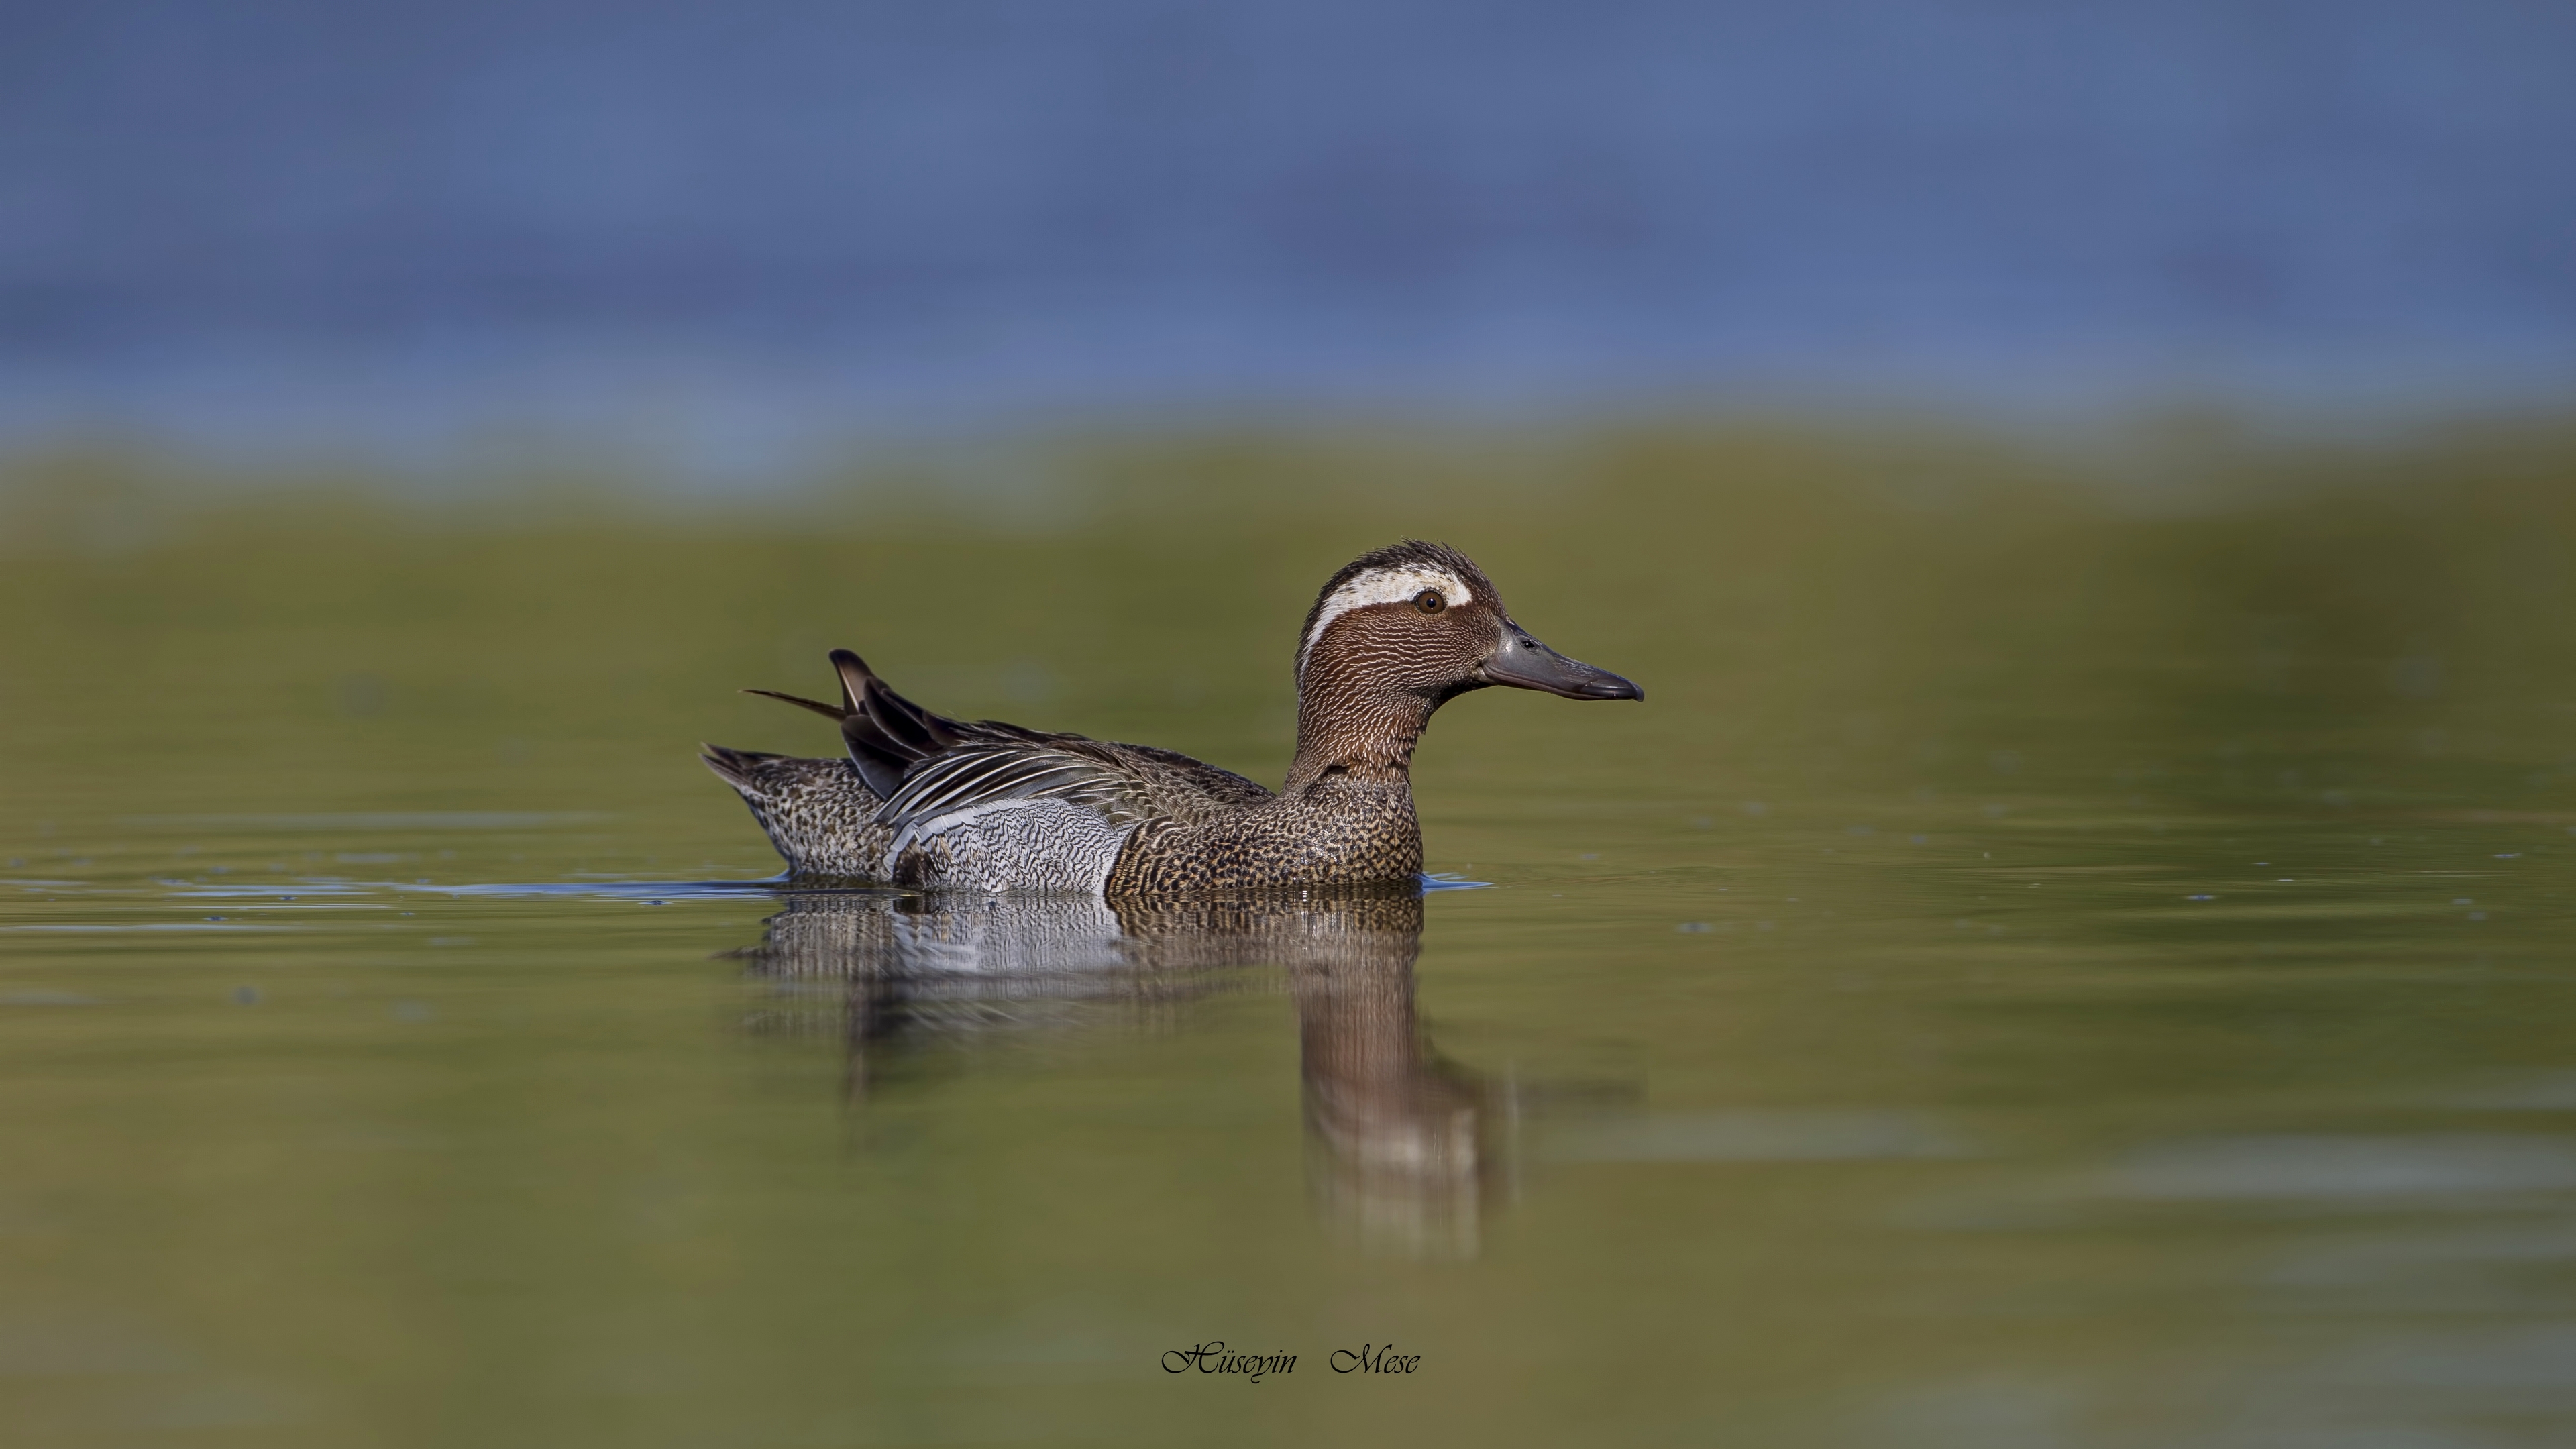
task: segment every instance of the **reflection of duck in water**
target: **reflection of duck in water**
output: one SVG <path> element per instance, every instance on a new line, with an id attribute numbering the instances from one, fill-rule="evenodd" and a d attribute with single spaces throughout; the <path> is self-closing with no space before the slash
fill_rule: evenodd
<path id="1" fill-rule="evenodd" d="M 778 695 L 838 721 L 847 759 L 803 759 L 706 747 L 705 762 L 740 792 L 796 877 L 853 879 L 976 891 L 1057 890 L 1122 897 L 1412 881 L 1422 866 L 1421 840 L 1409 790 L 1409 758 L 1433 711 L 1461 692 L 1505 684 L 1581 699 L 1643 699 L 1629 680 L 1555 654 L 1510 619 L 1492 585 L 1467 556 L 1441 545 L 1411 541 L 1367 555 L 1335 573 L 1308 614 L 1298 655 L 1298 747 L 1282 792 L 1170 751 L 938 716 L 895 695 L 853 652 L 833 652 L 842 687 L 837 704 Z"/>
<path id="2" fill-rule="evenodd" d="M 1277 967 L 1297 1005 L 1311 1177 L 1327 1215 L 1373 1246 L 1436 1257 L 1475 1252 L 1483 1209 L 1501 1183 L 1496 1122 L 1513 1116 L 1503 1093 L 1434 1053 L 1416 1015 L 1413 971 L 1423 927 L 1423 897 L 1409 889 L 1308 899 L 1116 901 L 1071 897 L 817 893 L 790 896 L 760 945 L 744 952 L 754 974 L 776 980 L 845 983 L 853 1092 L 865 1094 L 874 1060 L 885 1046 L 915 1032 L 1027 1026 L 1083 1004 L 1144 1005 L 1215 989 L 1228 982 L 1215 968 Z"/>

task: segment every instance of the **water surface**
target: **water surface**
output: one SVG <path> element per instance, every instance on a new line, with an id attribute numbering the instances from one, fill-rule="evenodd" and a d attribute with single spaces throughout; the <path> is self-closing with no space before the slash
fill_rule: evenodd
<path id="1" fill-rule="evenodd" d="M 430 517 L 311 497 L 141 517 L 122 532 L 28 483 L 0 578 L 0 1101 L 0 1404 L 19 1438 L 45 1444 L 1744 1443 L 1827 1446 L 2553 1444 L 2576 1429 L 2576 1051 L 2566 941 L 2576 822 L 2565 455 L 2527 449 L 2280 464 L 2292 487 L 2225 511 L 2142 516 L 2008 462 L 1934 452 L 1903 468 L 1790 445 L 1631 438 L 1532 463 L 1184 449 L 1042 516 L 971 516 L 886 502 L 771 521 L 585 511 Z M 1222 906 L 1121 907 L 782 890 L 767 848 L 692 745 L 824 750 L 822 726 L 734 687 L 821 688 L 823 649 L 846 642 L 927 705 L 1179 747 L 1268 779 L 1285 766 L 1295 621 L 1334 564 L 1406 531 L 1467 546 L 1541 638 L 1644 683 L 1644 709 L 1488 691 L 1443 711 L 1418 766 L 1431 869 L 1483 888 Z M 1164 1371 L 1165 1353 L 1215 1343 L 1297 1363 L 1265 1378 Z M 1334 1374 L 1332 1353 L 1393 1342 L 1415 1372 Z"/>

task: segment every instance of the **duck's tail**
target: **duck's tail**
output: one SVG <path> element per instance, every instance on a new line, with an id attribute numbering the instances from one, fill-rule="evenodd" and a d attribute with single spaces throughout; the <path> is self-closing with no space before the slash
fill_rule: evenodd
<path id="1" fill-rule="evenodd" d="M 881 871 L 889 833 L 874 818 L 914 763 L 946 753 L 974 728 L 922 708 L 894 692 L 852 651 L 837 648 L 829 655 L 842 687 L 837 704 L 767 689 L 745 690 L 823 715 L 840 725 L 846 759 L 812 759 L 702 746 L 702 760 L 742 796 L 794 874 L 869 878 Z"/>
<path id="2" fill-rule="evenodd" d="M 728 747 L 702 743 L 700 753 L 701 762 L 750 800 L 780 794 L 786 772 L 777 769 L 780 764 L 792 762 L 790 757 L 764 752 L 736 750 Z"/>
<path id="3" fill-rule="evenodd" d="M 880 878 L 889 832 L 874 819 L 883 801 L 869 789 L 847 759 L 795 757 L 702 744 L 701 761 L 738 792 L 794 876 L 860 880 Z"/>

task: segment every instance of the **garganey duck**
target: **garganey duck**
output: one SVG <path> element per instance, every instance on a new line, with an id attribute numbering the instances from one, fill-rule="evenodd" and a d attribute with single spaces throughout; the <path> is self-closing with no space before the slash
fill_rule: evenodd
<path id="1" fill-rule="evenodd" d="M 1489 580 L 1467 556 L 1444 545 L 1410 540 L 1366 555 L 1337 571 L 1321 590 L 1300 634 L 1297 750 L 1280 792 L 1172 751 L 937 715 L 900 697 L 846 649 L 831 653 L 842 687 L 838 704 L 754 689 L 837 720 L 847 758 L 814 760 L 704 746 L 704 762 L 738 790 L 796 877 L 871 881 L 932 890 L 1077 892 L 1119 898 L 1409 882 L 1419 878 L 1423 850 L 1408 781 L 1411 754 L 1433 711 L 1460 693 L 1501 684 L 1583 700 L 1643 699 L 1630 680 L 1556 654 L 1511 619 Z"/>

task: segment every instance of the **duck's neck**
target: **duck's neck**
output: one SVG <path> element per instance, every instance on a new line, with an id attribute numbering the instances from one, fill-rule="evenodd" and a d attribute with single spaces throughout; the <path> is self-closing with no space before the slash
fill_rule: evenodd
<path id="1" fill-rule="evenodd" d="M 1329 775 L 1402 785 L 1408 782 L 1411 755 L 1438 702 L 1416 693 L 1367 684 L 1354 671 L 1321 658 L 1310 661 L 1300 680 L 1298 743 L 1285 785 L 1291 792 Z"/>

